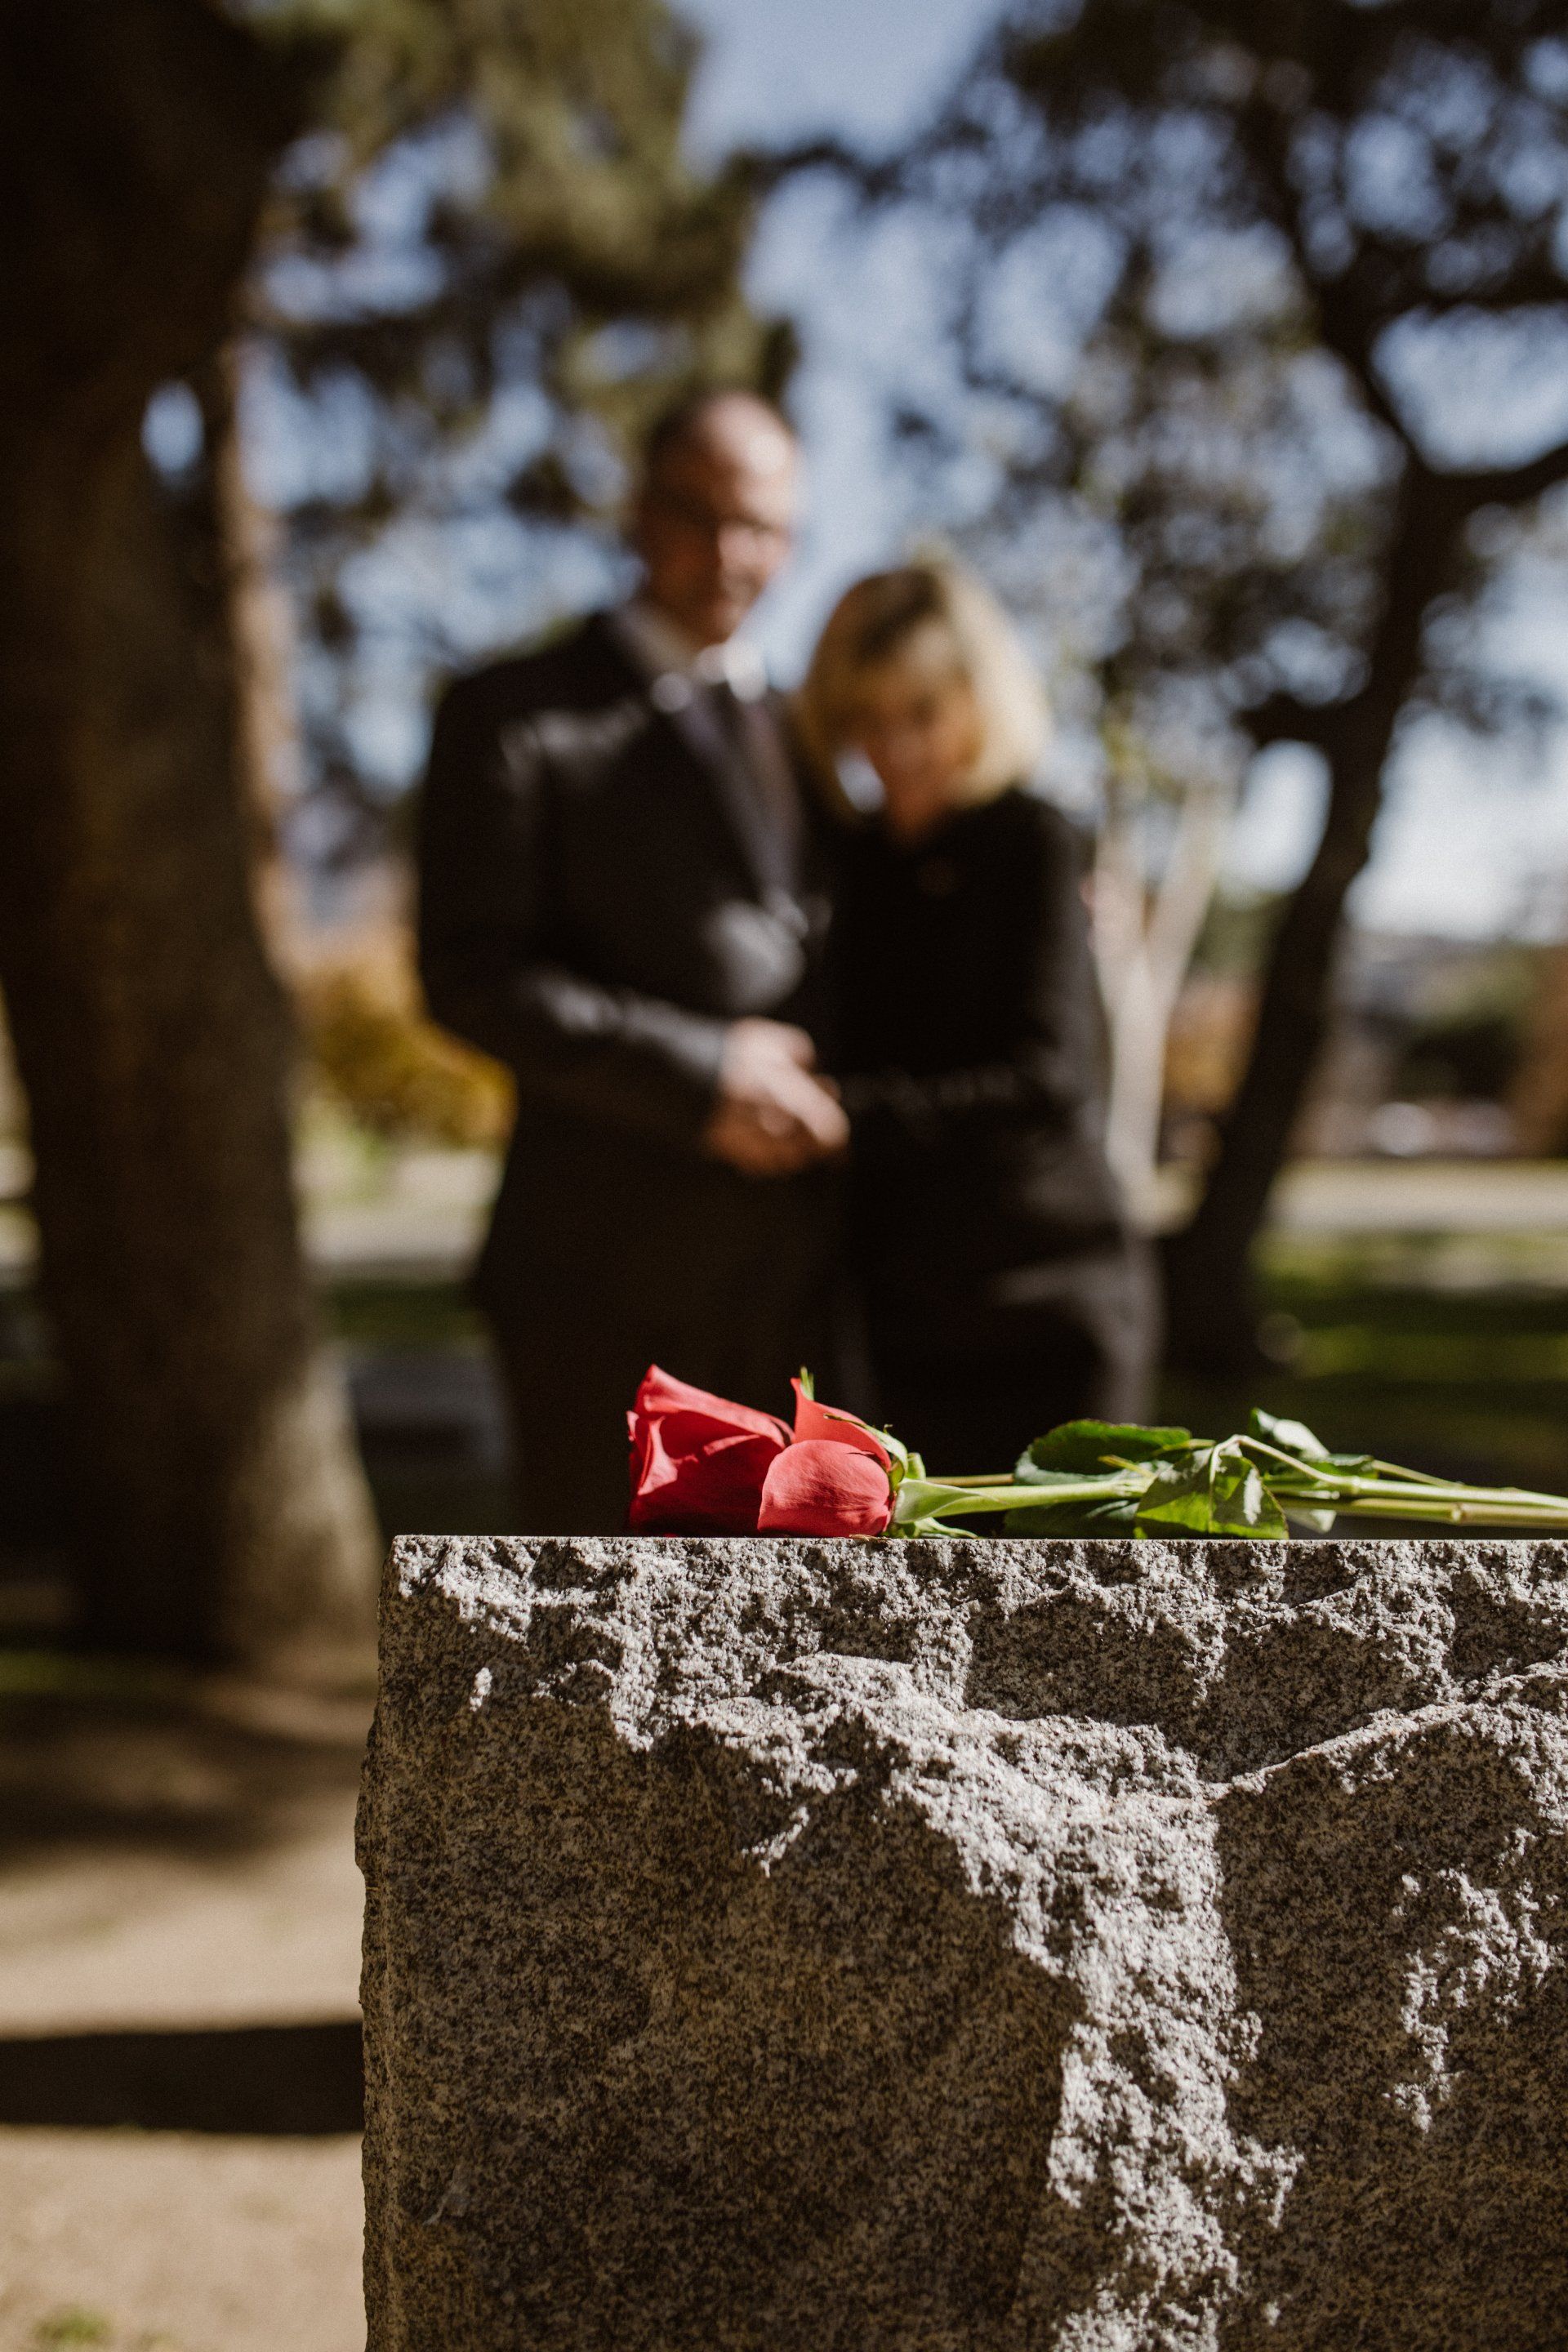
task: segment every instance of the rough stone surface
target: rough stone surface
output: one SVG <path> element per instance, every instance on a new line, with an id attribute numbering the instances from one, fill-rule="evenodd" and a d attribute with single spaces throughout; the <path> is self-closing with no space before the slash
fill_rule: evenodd
<path id="1" fill-rule="evenodd" d="M 365 1785 L 368 2276 L 372 2352 L 1025 2352 L 1258 2347 L 1272 2352 L 1460 2352 L 1568 2346 L 1568 1545 L 1523 1542 L 1203 1544 L 670 1542 L 403 1542 L 384 1595 L 382 1696 Z"/>

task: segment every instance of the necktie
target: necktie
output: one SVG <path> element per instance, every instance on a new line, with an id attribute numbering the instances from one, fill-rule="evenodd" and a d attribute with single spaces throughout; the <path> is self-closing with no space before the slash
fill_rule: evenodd
<path id="1" fill-rule="evenodd" d="M 787 754 L 770 710 L 762 700 L 743 700 L 725 679 L 709 688 L 710 705 L 720 729 L 747 782 L 752 801 L 773 848 L 783 887 L 794 896 L 800 885 L 802 819 L 795 782 Z"/>

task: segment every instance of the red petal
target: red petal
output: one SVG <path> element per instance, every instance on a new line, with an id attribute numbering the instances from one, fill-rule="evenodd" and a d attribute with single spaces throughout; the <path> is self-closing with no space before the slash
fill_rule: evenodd
<path id="1" fill-rule="evenodd" d="M 712 1425 L 715 1431 L 747 1432 L 760 1435 L 779 1434 L 786 1443 L 790 1433 L 786 1424 L 775 1415 L 731 1402 L 678 1380 L 657 1366 L 649 1366 L 639 1386 L 634 1410 L 637 1417 L 660 1417 L 675 1412 L 695 1414 Z"/>
<path id="2" fill-rule="evenodd" d="M 782 1450 L 777 1438 L 741 1434 L 715 1440 L 700 1451 L 670 1458 L 658 1451 L 644 1468 L 628 1508 L 627 1529 L 638 1533 L 741 1535 L 755 1531 L 765 1472 Z"/>
<path id="3" fill-rule="evenodd" d="M 631 1492 L 626 1526 L 635 1533 L 748 1535 L 755 1529 L 763 1478 L 770 1461 L 790 1442 L 786 1426 L 775 1417 L 720 1399 L 650 1367 L 639 1387 L 637 1406 L 628 1415 Z"/>
<path id="4" fill-rule="evenodd" d="M 877 1433 L 856 1416 L 821 1404 L 805 1393 L 798 1379 L 793 1382 L 795 1395 L 795 1442 L 823 1440 L 836 1442 L 871 1454 L 887 1467 L 890 1463 L 890 1455 Z"/>
<path id="5" fill-rule="evenodd" d="M 799 1439 L 775 1457 L 766 1472 L 756 1524 L 758 1532 L 827 1536 L 871 1536 L 885 1531 L 892 1514 L 892 1493 L 885 1468 L 864 1449 L 837 1439 Z"/>

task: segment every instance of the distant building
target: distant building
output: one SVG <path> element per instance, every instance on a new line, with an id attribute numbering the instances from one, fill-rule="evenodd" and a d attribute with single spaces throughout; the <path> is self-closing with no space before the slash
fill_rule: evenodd
<path id="1" fill-rule="evenodd" d="M 1550 1152 L 1568 1148 L 1568 950 L 1430 936 L 1351 930 L 1341 955 L 1331 1035 L 1295 1139 L 1296 1152 L 1307 1157 L 1495 1157 L 1518 1151 Z M 1201 1163 L 1212 1147 L 1213 1125 L 1237 1083 L 1251 1038 L 1258 993 L 1255 974 L 1222 953 L 1218 969 L 1201 961 L 1187 982 L 1173 1029 L 1168 1064 L 1166 1145 L 1169 1157 Z"/>

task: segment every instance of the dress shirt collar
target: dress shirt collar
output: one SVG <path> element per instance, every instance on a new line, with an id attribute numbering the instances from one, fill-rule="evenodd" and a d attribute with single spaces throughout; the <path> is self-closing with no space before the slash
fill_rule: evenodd
<path id="1" fill-rule="evenodd" d="M 725 683 L 742 702 L 755 701 L 767 688 L 765 666 L 755 646 L 741 635 L 717 645 L 700 648 L 671 617 L 647 599 L 638 597 L 619 607 L 614 617 L 619 635 L 651 683 L 676 677 L 699 687 Z"/>

